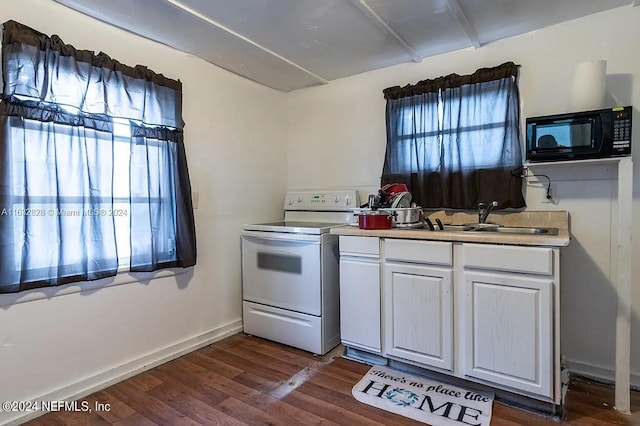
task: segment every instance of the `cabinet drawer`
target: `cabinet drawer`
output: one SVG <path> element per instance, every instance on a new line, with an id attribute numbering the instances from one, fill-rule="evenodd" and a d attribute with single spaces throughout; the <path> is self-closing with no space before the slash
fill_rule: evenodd
<path id="1" fill-rule="evenodd" d="M 394 239 L 385 239 L 385 260 L 390 261 L 394 260 L 398 261 L 424 263 L 449 266 L 452 265 L 452 243 L 446 242 Z"/>
<path id="2" fill-rule="evenodd" d="M 344 254 L 365 255 L 379 257 L 379 237 L 369 237 L 347 236 L 339 236 L 339 251 Z"/>
<path id="3" fill-rule="evenodd" d="M 506 271 L 511 272 L 520 272 L 544 275 L 553 275 L 553 249 L 544 247 L 527 247 L 474 244 L 463 244 L 464 252 L 464 267 L 469 268 Z"/>

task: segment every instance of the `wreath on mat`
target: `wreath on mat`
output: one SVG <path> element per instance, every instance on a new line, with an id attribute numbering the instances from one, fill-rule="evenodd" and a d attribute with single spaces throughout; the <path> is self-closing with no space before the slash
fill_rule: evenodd
<path id="1" fill-rule="evenodd" d="M 397 387 L 387 391 L 384 395 L 384 397 L 397 405 L 402 407 L 406 407 L 410 406 L 418 401 L 419 395 L 409 390 Z"/>

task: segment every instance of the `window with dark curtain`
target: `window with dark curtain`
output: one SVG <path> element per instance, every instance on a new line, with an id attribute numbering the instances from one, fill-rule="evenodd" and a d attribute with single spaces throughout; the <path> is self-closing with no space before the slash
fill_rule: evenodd
<path id="1" fill-rule="evenodd" d="M 120 268 L 134 272 L 195 265 L 196 259 L 195 227 L 191 203 L 191 190 L 183 142 L 182 101 L 181 83 L 158 74 L 143 66 L 129 67 L 101 53 L 75 49 L 54 35 L 50 37 L 14 21 L 3 24 L 2 55 L 3 94 L 0 103 L 0 275 L 0 293 L 18 292 L 29 289 L 114 276 Z"/>
<path id="2" fill-rule="evenodd" d="M 522 177 L 511 172 L 522 165 L 519 123 L 520 119 L 517 80 L 518 66 L 510 62 L 494 68 L 482 68 L 471 75 L 461 76 L 454 74 L 430 80 L 424 80 L 414 85 L 386 88 L 383 93 L 386 99 L 387 143 L 381 185 L 395 182 L 407 184 L 416 202 L 426 208 L 475 209 L 480 202 L 488 203 L 497 199 L 500 208 L 519 208 L 525 206 L 522 190 Z"/>

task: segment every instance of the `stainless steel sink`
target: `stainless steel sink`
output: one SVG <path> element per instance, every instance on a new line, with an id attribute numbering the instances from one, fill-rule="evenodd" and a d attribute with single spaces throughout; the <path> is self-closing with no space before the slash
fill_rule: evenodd
<path id="1" fill-rule="evenodd" d="M 443 231 L 452 232 L 473 232 L 494 233 L 524 235 L 558 235 L 558 228 L 530 227 L 507 227 L 495 225 L 485 226 L 489 224 L 465 224 L 463 225 L 444 225 Z"/>
<path id="2" fill-rule="evenodd" d="M 490 232 L 510 234 L 517 234 L 534 235 L 538 234 L 553 235 L 558 235 L 558 229 L 556 228 L 525 227 L 499 227 L 497 228 L 489 228 L 481 229 L 483 228 L 476 229 L 473 231 L 482 232 Z"/>
<path id="3" fill-rule="evenodd" d="M 443 227 L 443 231 L 452 232 L 458 232 L 467 231 L 471 229 L 473 229 L 465 225 L 444 225 Z"/>

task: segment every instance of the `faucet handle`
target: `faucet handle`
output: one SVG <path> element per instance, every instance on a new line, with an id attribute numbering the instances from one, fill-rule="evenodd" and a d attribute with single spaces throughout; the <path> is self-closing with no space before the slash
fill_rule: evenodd
<path id="1" fill-rule="evenodd" d="M 478 209 L 483 209 L 485 208 L 485 204 L 481 202 L 479 203 L 478 204 Z"/>
<path id="2" fill-rule="evenodd" d="M 495 199 L 494 202 L 493 200 L 491 204 L 493 208 L 498 207 L 499 204 Z"/>

